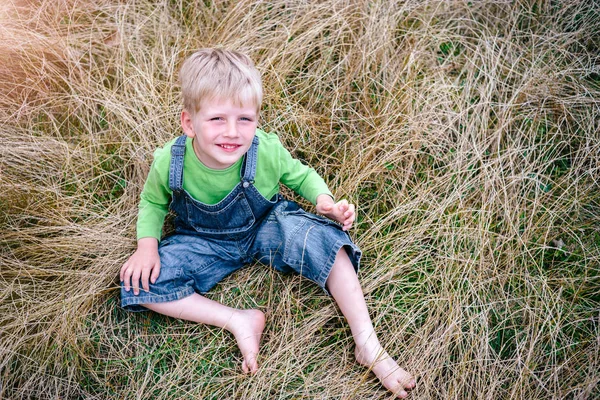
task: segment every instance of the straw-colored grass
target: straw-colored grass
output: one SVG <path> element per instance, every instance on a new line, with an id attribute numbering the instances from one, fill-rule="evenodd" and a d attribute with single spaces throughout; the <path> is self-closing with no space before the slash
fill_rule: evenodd
<path id="1" fill-rule="evenodd" d="M 230 333 L 152 314 L 130 314 L 119 308 L 117 271 L 133 250 L 138 197 L 156 147 L 177 135 L 180 98 L 177 77 L 181 61 L 198 47 L 223 46 L 248 52 L 264 76 L 265 95 L 260 126 L 278 134 L 293 153 L 319 170 L 335 193 L 356 203 L 360 214 L 352 235 L 366 254 L 359 277 L 382 343 L 419 380 L 411 399 L 600 399 L 600 5 L 589 0 L 445 1 L 183 1 L 34 0 L 0 5 L 0 393 L 2 399 L 96 399 L 385 398 L 391 396 L 354 360 L 351 334 L 338 309 L 317 287 L 296 276 L 284 276 L 256 264 L 224 280 L 208 297 L 236 307 L 260 307 L 267 315 L 258 375 L 242 375 L 239 352 Z"/>

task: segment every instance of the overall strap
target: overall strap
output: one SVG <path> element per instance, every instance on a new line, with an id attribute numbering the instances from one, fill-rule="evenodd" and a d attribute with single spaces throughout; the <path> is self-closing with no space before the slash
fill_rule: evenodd
<path id="1" fill-rule="evenodd" d="M 251 146 L 244 157 L 244 162 L 240 171 L 241 180 L 244 187 L 249 186 L 244 182 L 254 183 L 256 171 L 258 151 L 258 147 L 259 141 L 258 136 L 254 136 L 254 138 Z"/>
<path id="2" fill-rule="evenodd" d="M 169 188 L 174 192 L 183 190 L 183 174 L 184 158 L 186 147 L 186 135 L 183 135 L 177 138 L 171 149 L 171 160 L 169 170 Z"/>

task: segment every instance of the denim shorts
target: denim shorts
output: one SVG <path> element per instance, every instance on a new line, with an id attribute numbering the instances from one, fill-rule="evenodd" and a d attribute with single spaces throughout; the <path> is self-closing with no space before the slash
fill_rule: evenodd
<path id="1" fill-rule="evenodd" d="M 148 293 L 141 288 L 139 296 L 134 295 L 132 289 L 128 292 L 121 286 L 121 305 L 131 311 L 143 311 L 147 309 L 140 304 L 167 302 L 181 299 L 195 293 L 206 293 L 224 278 L 249 263 L 257 261 L 284 273 L 295 272 L 313 281 L 327 292 L 325 285 L 338 251 L 344 247 L 357 273 L 359 267 L 361 252 L 339 225 L 326 218 L 305 211 L 292 201 L 282 199 L 263 220 L 250 230 L 240 235 L 228 235 L 224 237 L 189 234 L 174 234 L 163 239 L 159 246 L 161 266 L 159 277 L 154 284 L 150 284 Z"/>

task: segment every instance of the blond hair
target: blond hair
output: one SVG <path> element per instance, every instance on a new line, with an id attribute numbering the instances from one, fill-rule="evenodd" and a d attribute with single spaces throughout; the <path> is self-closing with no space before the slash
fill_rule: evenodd
<path id="1" fill-rule="evenodd" d="M 260 109 L 263 94 L 260 74 L 255 67 L 253 61 L 246 55 L 235 51 L 207 48 L 198 50 L 185 60 L 180 71 L 180 77 L 184 106 L 187 111 L 193 113 L 199 111 L 202 101 L 218 99 L 229 99 L 239 106 L 254 104 Z"/>

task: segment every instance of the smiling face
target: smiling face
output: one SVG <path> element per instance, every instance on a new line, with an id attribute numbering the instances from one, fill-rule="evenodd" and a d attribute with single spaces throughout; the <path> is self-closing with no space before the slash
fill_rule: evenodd
<path id="1" fill-rule="evenodd" d="M 239 106 L 228 100 L 216 99 L 218 100 L 202 101 L 199 111 L 193 114 L 186 110 L 182 110 L 181 119 L 182 128 L 187 136 L 193 138 L 193 145 L 196 155 L 203 164 L 212 169 L 224 169 L 236 163 L 248 150 L 252 143 L 258 123 L 258 112 L 255 104 Z"/>

